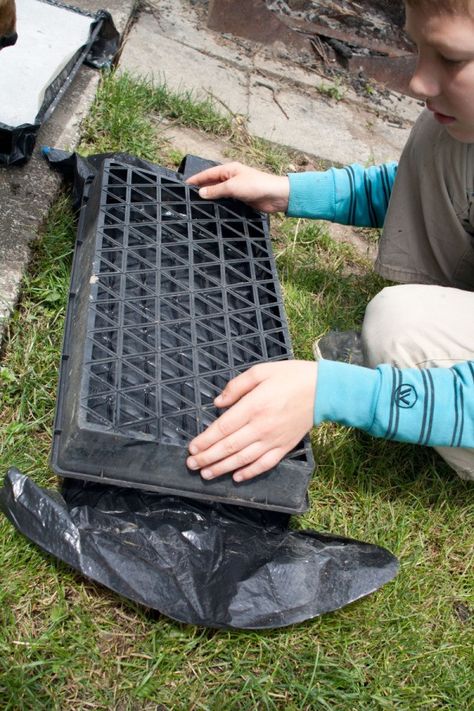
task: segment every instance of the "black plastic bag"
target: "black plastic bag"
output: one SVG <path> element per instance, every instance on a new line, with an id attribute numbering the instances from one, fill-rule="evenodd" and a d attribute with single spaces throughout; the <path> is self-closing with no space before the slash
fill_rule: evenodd
<path id="1" fill-rule="evenodd" d="M 105 585 L 117 593 L 179 621 L 213 627 L 259 629 L 290 625 L 339 608 L 374 591 L 397 575 L 398 563 L 393 555 L 381 547 L 337 536 L 288 529 L 289 517 L 284 514 L 199 502 L 129 489 L 65 480 L 63 495 L 40 488 L 16 469 L 10 469 L 0 492 L 0 507 L 16 528 L 42 548 L 90 578 Z"/>

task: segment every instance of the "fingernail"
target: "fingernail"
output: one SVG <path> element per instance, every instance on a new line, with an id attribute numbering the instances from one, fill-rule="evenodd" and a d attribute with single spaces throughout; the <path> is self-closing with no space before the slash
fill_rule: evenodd
<path id="1" fill-rule="evenodd" d="M 209 192 L 207 188 L 201 188 L 199 191 L 200 198 L 201 197 L 205 198 L 208 196 L 208 192 Z"/>
<path id="2" fill-rule="evenodd" d="M 204 469 L 202 470 L 201 471 L 201 475 L 204 479 L 208 480 L 213 478 L 213 474 L 211 470 L 209 469 Z"/>
<path id="3" fill-rule="evenodd" d="M 238 473 L 236 474 L 234 474 L 233 479 L 236 483 L 240 483 L 245 480 L 244 479 L 242 475 Z"/>
<path id="4" fill-rule="evenodd" d="M 190 469 L 194 470 L 198 469 L 198 466 L 195 460 L 193 459 L 188 459 L 187 461 L 187 465 Z"/>
<path id="5" fill-rule="evenodd" d="M 190 444 L 189 447 L 189 451 L 191 455 L 194 455 L 198 453 L 198 447 L 194 444 Z"/>

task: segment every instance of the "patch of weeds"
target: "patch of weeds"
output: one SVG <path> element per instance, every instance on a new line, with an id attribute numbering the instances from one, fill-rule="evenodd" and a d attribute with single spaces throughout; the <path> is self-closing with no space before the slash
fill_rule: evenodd
<path id="1" fill-rule="evenodd" d="M 327 98 L 329 98 L 337 102 L 341 101 L 344 97 L 347 92 L 347 88 L 339 81 L 329 84 L 322 83 L 316 86 L 318 93 Z"/>

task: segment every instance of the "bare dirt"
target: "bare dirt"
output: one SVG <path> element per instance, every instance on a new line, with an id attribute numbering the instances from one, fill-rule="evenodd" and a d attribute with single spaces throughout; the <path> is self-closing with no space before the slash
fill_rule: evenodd
<path id="1" fill-rule="evenodd" d="M 410 46 L 403 31 L 404 17 L 403 0 L 265 0 L 268 9 L 288 18 L 317 24 L 352 35 L 354 42 L 362 46 L 367 41 L 375 39 L 390 45 L 406 48 Z"/>

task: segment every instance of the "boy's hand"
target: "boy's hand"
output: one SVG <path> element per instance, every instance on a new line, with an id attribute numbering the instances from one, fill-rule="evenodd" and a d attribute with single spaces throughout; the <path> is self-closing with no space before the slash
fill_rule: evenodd
<path id="1" fill-rule="evenodd" d="M 200 188 L 199 195 L 206 199 L 233 198 L 241 200 L 256 209 L 269 213 L 287 210 L 289 197 L 289 180 L 287 176 L 275 176 L 244 165 L 237 162 L 230 163 L 213 167 L 196 174 L 187 179 L 185 183 L 195 185 Z"/>
<path id="2" fill-rule="evenodd" d="M 214 402 L 218 408 L 230 408 L 190 443 L 187 465 L 190 469 L 201 469 L 201 476 L 205 479 L 210 479 L 232 471 L 234 481 L 240 482 L 254 477 L 274 467 L 304 436 L 312 428 L 317 376 L 317 366 L 315 362 L 293 360 L 258 364 L 230 381 Z"/>

